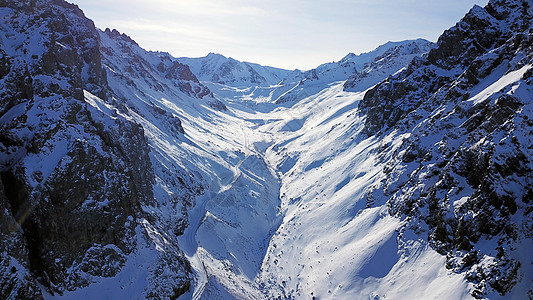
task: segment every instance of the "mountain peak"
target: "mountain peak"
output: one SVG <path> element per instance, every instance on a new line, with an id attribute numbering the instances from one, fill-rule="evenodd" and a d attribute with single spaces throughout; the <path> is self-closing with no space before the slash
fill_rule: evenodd
<path id="1" fill-rule="evenodd" d="M 474 6 L 462 20 L 443 34 L 436 45 L 422 39 L 386 43 L 369 52 L 349 55 L 306 72 L 283 70 L 240 61 L 214 52 L 199 58 L 174 58 L 169 53 L 145 51 L 127 35 L 111 29 L 100 31 L 77 8 L 61 0 L 0 0 L 0 299 L 97 298 L 174 298 L 301 299 L 308 298 L 377 299 L 392 298 L 449 299 L 521 299 L 533 294 L 531 265 L 533 212 L 533 149 L 531 145 L 533 105 L 532 1 L 493 0 L 484 8 Z"/>
<path id="2" fill-rule="evenodd" d="M 218 53 L 211 52 L 206 56 L 204 57 L 209 59 L 216 58 L 225 58 L 223 59 L 227 58 L 227 57 L 223 55 Z"/>
<path id="3" fill-rule="evenodd" d="M 137 42 L 132 39 L 131 37 L 124 33 L 120 33 L 117 29 L 114 29 L 106 28 L 104 32 L 111 38 L 116 40 L 120 40 L 125 41 L 132 44 L 136 46 L 139 46 Z"/>
<path id="4" fill-rule="evenodd" d="M 201 82 L 202 81 L 241 87 L 257 86 L 270 86 L 278 83 L 291 73 L 292 71 L 263 66 L 257 64 L 239 61 L 231 57 L 227 57 L 217 53 L 209 53 L 207 56 L 198 58 L 189 58 L 183 57 L 176 59 L 180 62 L 188 65 Z"/>

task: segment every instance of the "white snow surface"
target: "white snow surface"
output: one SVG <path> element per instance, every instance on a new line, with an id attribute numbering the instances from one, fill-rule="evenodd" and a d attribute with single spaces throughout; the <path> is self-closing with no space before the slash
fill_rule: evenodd
<path id="1" fill-rule="evenodd" d="M 306 299 L 315 298 L 370 299 L 439 298 L 451 296 L 456 299 L 469 298 L 469 286 L 461 276 L 453 274 L 444 267 L 445 259 L 429 248 L 426 242 L 414 236 L 408 243 L 398 244 L 398 230 L 401 226 L 400 220 L 390 217 L 384 201 L 377 206 L 367 209 L 366 194 L 384 177 L 373 153 L 382 144 L 373 138 L 363 137 L 360 133 L 363 122 L 357 114 L 357 103 L 362 99 L 363 93 L 342 92 L 342 81 L 315 96 L 304 99 L 291 108 L 278 109 L 269 114 L 266 124 L 258 126 L 257 130 L 271 133 L 269 146 L 264 154 L 270 164 L 276 167 L 281 183 L 280 191 L 282 223 L 271 239 L 258 276 L 253 279 L 267 297 Z M 237 294 L 237 298 L 246 297 L 246 294 Z M 454 286 L 453 293 L 448 288 Z"/>

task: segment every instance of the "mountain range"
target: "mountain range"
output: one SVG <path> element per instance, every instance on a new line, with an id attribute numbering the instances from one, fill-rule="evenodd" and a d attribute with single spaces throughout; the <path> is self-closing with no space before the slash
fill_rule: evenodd
<path id="1" fill-rule="evenodd" d="M 307 71 L 278 69 L 240 61 L 213 53 L 201 58 L 176 58 L 167 53 L 143 50 L 130 36 L 112 29 L 99 30 L 77 6 L 61 0 L 0 1 L 0 299 L 318 299 L 533 299 L 533 145 L 533 38 L 533 3 L 528 0 L 492 0 L 484 7 L 476 6 L 434 43 L 421 39 L 387 43 L 368 53 L 354 54 Z"/>

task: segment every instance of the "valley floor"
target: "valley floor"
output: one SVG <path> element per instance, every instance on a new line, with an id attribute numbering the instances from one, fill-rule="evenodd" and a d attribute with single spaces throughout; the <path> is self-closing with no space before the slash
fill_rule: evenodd
<path id="1" fill-rule="evenodd" d="M 179 244 L 191 262 L 197 275 L 195 288 L 181 298 L 205 299 L 320 298 L 372 299 L 433 298 L 468 299 L 470 287 L 462 277 L 445 269 L 445 260 L 412 232 L 400 232 L 401 221 L 390 216 L 384 199 L 368 199 L 373 187 L 384 176 L 375 156 L 375 149 L 387 143 L 393 148 L 398 141 L 378 141 L 360 134 L 363 122 L 357 114 L 357 105 L 364 94 L 344 92 L 342 82 L 338 82 L 314 96 L 305 99 L 290 107 L 258 102 L 235 91 L 237 96 L 224 98 L 230 112 L 222 113 L 208 134 L 200 132 L 195 136 L 195 124 L 185 122 L 184 126 L 189 138 L 198 144 L 203 143 L 210 153 L 217 156 L 208 191 L 197 199 L 196 207 L 189 214 L 190 225 L 179 239 Z"/>

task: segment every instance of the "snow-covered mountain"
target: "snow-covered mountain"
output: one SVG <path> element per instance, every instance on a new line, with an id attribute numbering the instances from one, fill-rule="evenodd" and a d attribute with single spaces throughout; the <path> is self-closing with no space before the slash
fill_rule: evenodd
<path id="1" fill-rule="evenodd" d="M 0 271 L 0 299 L 178 298 L 183 299 L 306 299 L 310 298 L 373 299 L 525 299 L 533 297 L 532 238 L 533 100 L 531 38 L 533 12 L 531 0 L 491 0 L 485 8 L 475 6 L 461 21 L 442 35 L 436 45 L 423 40 L 388 43 L 367 54 L 347 56 L 339 62 L 325 64 L 306 72 L 281 70 L 237 61 L 214 54 L 198 59 L 174 58 L 165 53 L 145 51 L 126 35 L 114 30 L 99 31 L 76 6 L 57 0 L 0 2 Z"/>
<path id="2" fill-rule="evenodd" d="M 376 84 L 403 68 L 415 57 L 421 56 L 429 51 L 434 44 L 422 39 L 397 42 L 389 42 L 376 48 L 375 50 L 357 55 L 350 53 L 339 61 L 322 64 L 316 68 L 306 71 L 295 70 L 291 71 L 278 69 L 240 62 L 217 54 L 211 54 L 203 58 L 179 58 L 178 61 L 189 64 L 193 73 L 218 96 L 240 102 L 267 103 L 274 102 L 278 104 L 291 105 L 309 96 L 315 95 L 329 87 L 331 83 L 348 80 L 346 84 L 346 89 L 352 91 L 363 91 Z M 219 80 L 223 72 L 225 78 L 242 78 L 238 80 L 231 79 Z M 258 80 L 253 78 L 266 78 Z M 266 109 L 264 107 L 255 109 Z"/>
<path id="3" fill-rule="evenodd" d="M 53 295 L 59 296 L 86 287 L 89 294 L 95 283 L 112 295 L 125 288 L 136 297 L 178 296 L 189 288 L 192 275 L 189 263 L 172 239 L 182 231 L 187 221 L 184 207 L 193 203 L 193 197 L 203 191 L 202 179 L 187 169 L 167 163 L 154 149 L 162 149 L 149 139 L 137 111 L 132 111 L 128 103 L 143 97 L 139 86 L 150 84 L 152 89 L 165 92 L 166 97 L 179 97 L 199 104 L 213 101 L 207 88 L 202 86 L 186 66 L 151 56 L 126 37 L 113 32 L 100 33 L 76 6 L 60 1 L 4 1 L 0 6 L 1 72 L 0 140 L 1 204 L 0 299 L 36 299 Z M 180 120 L 171 112 L 152 103 L 144 103 L 142 114 L 158 118 L 166 135 L 179 136 L 183 131 Z M 118 80 L 133 91 L 126 96 L 114 84 Z M 117 53 L 123 61 L 116 66 L 111 59 Z M 165 177 L 159 171 L 164 162 L 165 172 L 173 172 Z M 149 59 L 160 62 L 159 69 L 149 63 Z M 167 209 L 167 214 L 153 212 Z"/>
<path id="4" fill-rule="evenodd" d="M 253 63 L 238 61 L 232 58 L 228 58 L 220 54 L 210 53 L 207 56 L 198 58 L 186 58 L 185 56 L 176 60 L 187 65 L 188 65 L 199 80 L 209 82 L 227 85 L 235 87 L 266 86 L 275 85 L 294 72 L 292 71 L 270 67 L 263 66 Z"/>
<path id="5" fill-rule="evenodd" d="M 373 86 L 382 81 L 389 76 L 398 72 L 407 66 L 414 58 L 419 57 L 427 53 L 434 47 L 434 43 L 421 39 L 416 40 L 390 43 L 388 43 L 379 47 L 374 51 L 350 58 L 344 58 L 361 65 L 356 73 L 350 76 L 345 84 L 345 90 L 354 92 L 363 91 Z M 368 57 L 370 53 L 374 56 Z"/>
<path id="6" fill-rule="evenodd" d="M 338 62 L 335 62 L 323 64 L 314 69 L 307 71 L 296 77 L 289 78 L 284 81 L 285 85 L 294 86 L 274 101 L 278 104 L 297 101 L 322 91 L 332 83 L 349 79 L 346 83 L 346 89 L 350 91 L 363 91 L 376 84 L 407 66 L 412 59 L 416 57 L 421 56 L 429 51 L 433 45 L 431 42 L 421 39 L 398 42 L 389 42 L 376 48 L 375 50 L 357 55 L 350 53 Z"/>
<path id="7" fill-rule="evenodd" d="M 474 284 L 473 296 L 481 298 L 495 290 L 503 296 L 514 288 L 525 297 L 527 290 L 531 288 L 531 265 L 523 260 L 531 248 L 532 240 L 529 231 L 533 222 L 531 196 L 532 164 L 533 152 L 532 143 L 533 123 L 529 121 L 533 111 L 531 77 L 531 39 L 525 35 L 532 27 L 533 9 L 528 1 L 491 1 L 486 8 L 476 6 L 455 26 L 445 32 L 439 39 L 437 47 L 426 57 L 415 61 L 403 72 L 391 77 L 366 93 L 359 105 L 359 114 L 366 116 L 364 132 L 368 134 L 401 141 L 401 145 L 392 152 L 384 149 L 383 153 L 394 153 L 395 158 L 389 161 L 385 168 L 391 176 L 382 184 L 380 192 L 387 196 L 391 214 L 407 220 L 404 229 L 423 232 L 432 247 L 447 258 L 447 268 L 464 274 Z"/>
<path id="8" fill-rule="evenodd" d="M 369 52 L 358 54 L 350 53 L 343 58 L 339 62 L 326 63 L 319 66 L 315 69 L 308 71 L 304 74 L 304 79 L 319 79 L 331 82 L 342 81 L 351 76 L 360 73 L 369 73 L 378 65 L 383 66 L 390 60 L 395 60 L 398 65 L 407 65 L 415 56 L 425 54 L 430 50 L 433 43 L 423 39 L 409 40 L 398 42 L 388 42 Z"/>

